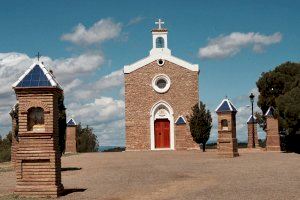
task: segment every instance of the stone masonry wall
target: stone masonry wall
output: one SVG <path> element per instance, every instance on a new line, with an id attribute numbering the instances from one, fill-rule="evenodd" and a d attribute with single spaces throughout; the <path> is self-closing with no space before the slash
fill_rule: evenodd
<path id="1" fill-rule="evenodd" d="M 228 157 L 232 157 L 239 156 L 238 151 L 238 146 L 236 136 L 236 128 L 235 113 L 229 112 L 225 112 L 227 113 L 218 113 L 218 139 L 217 143 L 218 153 L 221 156 Z M 224 119 L 226 119 L 228 123 L 228 130 L 223 130 L 220 122 Z"/>
<path id="2" fill-rule="evenodd" d="M 187 69 L 165 60 L 164 66 L 159 66 L 156 61 L 151 63 L 128 74 L 125 74 L 125 115 L 126 137 L 126 150 L 151 150 L 150 133 L 150 110 L 155 103 L 161 100 L 166 101 L 172 108 L 174 112 L 174 122 L 181 114 L 185 117 L 191 113 L 191 107 L 195 105 L 199 100 L 198 89 L 198 73 Z M 197 144 L 192 139 L 189 129 L 188 124 L 178 126 L 174 125 L 175 143 L 175 149 L 184 149 L 199 148 Z M 171 79 L 171 85 L 169 90 L 163 94 L 157 93 L 152 87 L 152 79 L 159 74 L 166 74 Z"/>
<path id="3" fill-rule="evenodd" d="M 269 151 L 279 151 L 281 150 L 280 145 L 280 139 L 278 123 L 278 119 L 276 119 L 272 117 L 267 117 L 267 126 L 266 130 L 267 134 L 266 139 L 266 150 Z"/>
<path id="4" fill-rule="evenodd" d="M 76 126 L 67 126 L 66 135 L 66 145 L 65 152 L 68 153 L 77 153 L 76 144 Z"/>
<path id="5" fill-rule="evenodd" d="M 255 144 L 255 148 L 258 148 L 259 146 L 258 140 L 257 129 L 257 123 L 249 123 L 247 124 L 248 130 L 248 143 L 247 147 L 249 148 L 253 148 L 253 125 L 254 127 L 254 132 Z"/>
<path id="6" fill-rule="evenodd" d="M 62 91 L 40 91 L 38 92 L 28 89 L 26 90 L 20 90 L 16 91 L 19 104 L 19 142 L 16 159 L 16 179 L 17 177 L 15 193 L 22 196 L 51 197 L 57 197 L 62 192 L 63 188 L 61 181 L 61 162 L 58 143 L 58 93 Z M 32 107 L 40 107 L 44 109 L 45 131 L 39 132 L 27 131 L 27 111 Z"/>

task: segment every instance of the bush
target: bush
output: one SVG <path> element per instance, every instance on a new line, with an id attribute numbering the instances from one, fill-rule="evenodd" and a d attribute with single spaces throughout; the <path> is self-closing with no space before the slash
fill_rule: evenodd
<path id="1" fill-rule="evenodd" d="M 93 129 L 88 126 L 87 126 L 84 128 L 83 129 L 80 123 L 79 124 L 77 127 L 77 152 L 97 152 L 99 147 L 97 136 L 93 133 Z"/>

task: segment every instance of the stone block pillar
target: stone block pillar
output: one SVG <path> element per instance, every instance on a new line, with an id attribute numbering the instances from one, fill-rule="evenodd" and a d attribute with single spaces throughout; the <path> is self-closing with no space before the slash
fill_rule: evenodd
<path id="1" fill-rule="evenodd" d="M 218 154 L 223 157 L 234 157 L 239 156 L 238 149 L 238 145 L 236 135 L 236 116 L 237 110 L 229 100 L 230 99 L 224 99 L 217 109 L 216 111 L 218 116 L 218 137 L 217 144 Z"/>
<path id="2" fill-rule="evenodd" d="M 16 157 L 18 146 L 18 142 L 16 132 L 17 134 L 17 118 L 18 112 L 16 108 L 16 104 L 11 111 L 10 113 L 12 120 L 12 138 L 11 155 L 11 161 L 13 168 L 16 168 Z"/>
<path id="3" fill-rule="evenodd" d="M 56 197 L 60 195 L 63 190 L 63 186 L 61 182 L 61 157 L 59 145 L 59 118 L 63 103 L 63 91 L 50 72 L 48 72 L 43 63 L 36 63 L 31 66 L 19 80 L 13 86 L 19 103 L 18 118 L 19 125 L 18 128 L 18 136 L 19 142 L 16 155 L 16 181 L 15 194 L 22 196 L 43 197 Z"/>
<path id="4" fill-rule="evenodd" d="M 277 120 L 274 116 L 274 108 L 272 107 L 270 107 L 265 116 L 267 120 L 266 121 L 267 125 L 265 131 L 266 129 L 266 150 L 269 151 L 279 151 L 281 150 L 280 145 L 280 138 L 279 131 L 278 118 Z"/>
<path id="5" fill-rule="evenodd" d="M 257 131 L 257 122 L 255 118 L 252 118 L 252 115 L 251 115 L 247 122 L 248 132 L 248 143 L 247 147 L 250 148 L 257 148 L 259 147 Z M 255 147 L 253 144 L 253 134 L 254 136 L 254 141 Z"/>
<path id="6" fill-rule="evenodd" d="M 70 119 L 67 124 L 66 143 L 65 153 L 77 153 L 77 146 L 76 142 L 77 134 L 77 126 L 74 120 L 72 119 Z"/>

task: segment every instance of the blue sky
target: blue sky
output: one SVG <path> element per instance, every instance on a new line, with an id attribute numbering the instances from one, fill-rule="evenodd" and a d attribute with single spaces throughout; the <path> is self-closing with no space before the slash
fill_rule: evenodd
<path id="1" fill-rule="evenodd" d="M 248 102 L 248 95 L 252 91 L 258 94 L 255 90 L 255 82 L 261 73 L 269 70 L 286 61 L 299 62 L 300 42 L 300 25 L 300 1 L 159 1 L 2 1 L 0 9 L 0 78 L 2 78 L 0 96 L 0 134 L 5 135 L 9 129 L 10 124 L 7 113 L 15 98 L 10 88 L 12 83 L 28 68 L 38 51 L 45 57 L 41 58 L 53 69 L 58 79 L 66 90 L 66 104 L 68 108 L 68 114 L 73 116 L 83 123 L 92 125 L 99 138 L 100 144 L 107 145 L 124 145 L 124 97 L 122 93 L 122 67 L 148 55 L 152 42 L 150 30 L 155 27 L 154 21 L 161 17 L 165 22 L 165 26 L 169 31 L 169 47 L 174 55 L 190 62 L 199 64 L 200 70 L 199 87 L 201 99 L 212 112 L 226 94 L 240 110 L 239 118 L 238 137 L 242 142 L 246 137 L 245 121 L 250 111 L 246 106 Z M 80 23 L 88 38 L 93 26 L 99 38 L 87 40 L 79 37 L 75 29 Z M 215 124 L 212 139 L 216 138 Z M 99 84 L 90 92 L 91 85 Z M 87 112 L 94 116 L 88 117 Z M 111 28 L 107 34 L 106 28 Z M 216 53 L 213 48 L 219 48 Z M 73 39 L 65 35 L 72 35 Z"/>

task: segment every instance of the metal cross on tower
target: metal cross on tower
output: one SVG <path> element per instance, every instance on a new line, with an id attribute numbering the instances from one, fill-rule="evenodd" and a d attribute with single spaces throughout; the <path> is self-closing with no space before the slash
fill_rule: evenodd
<path id="1" fill-rule="evenodd" d="M 38 52 L 37 56 L 36 54 L 38 60 L 39 62 L 39 60 L 41 56 L 42 55 Z"/>
<path id="2" fill-rule="evenodd" d="M 164 22 L 160 19 L 159 18 L 157 22 L 154 23 L 157 24 L 158 24 L 158 29 L 159 29 L 163 28 L 160 26 L 164 24 Z"/>

